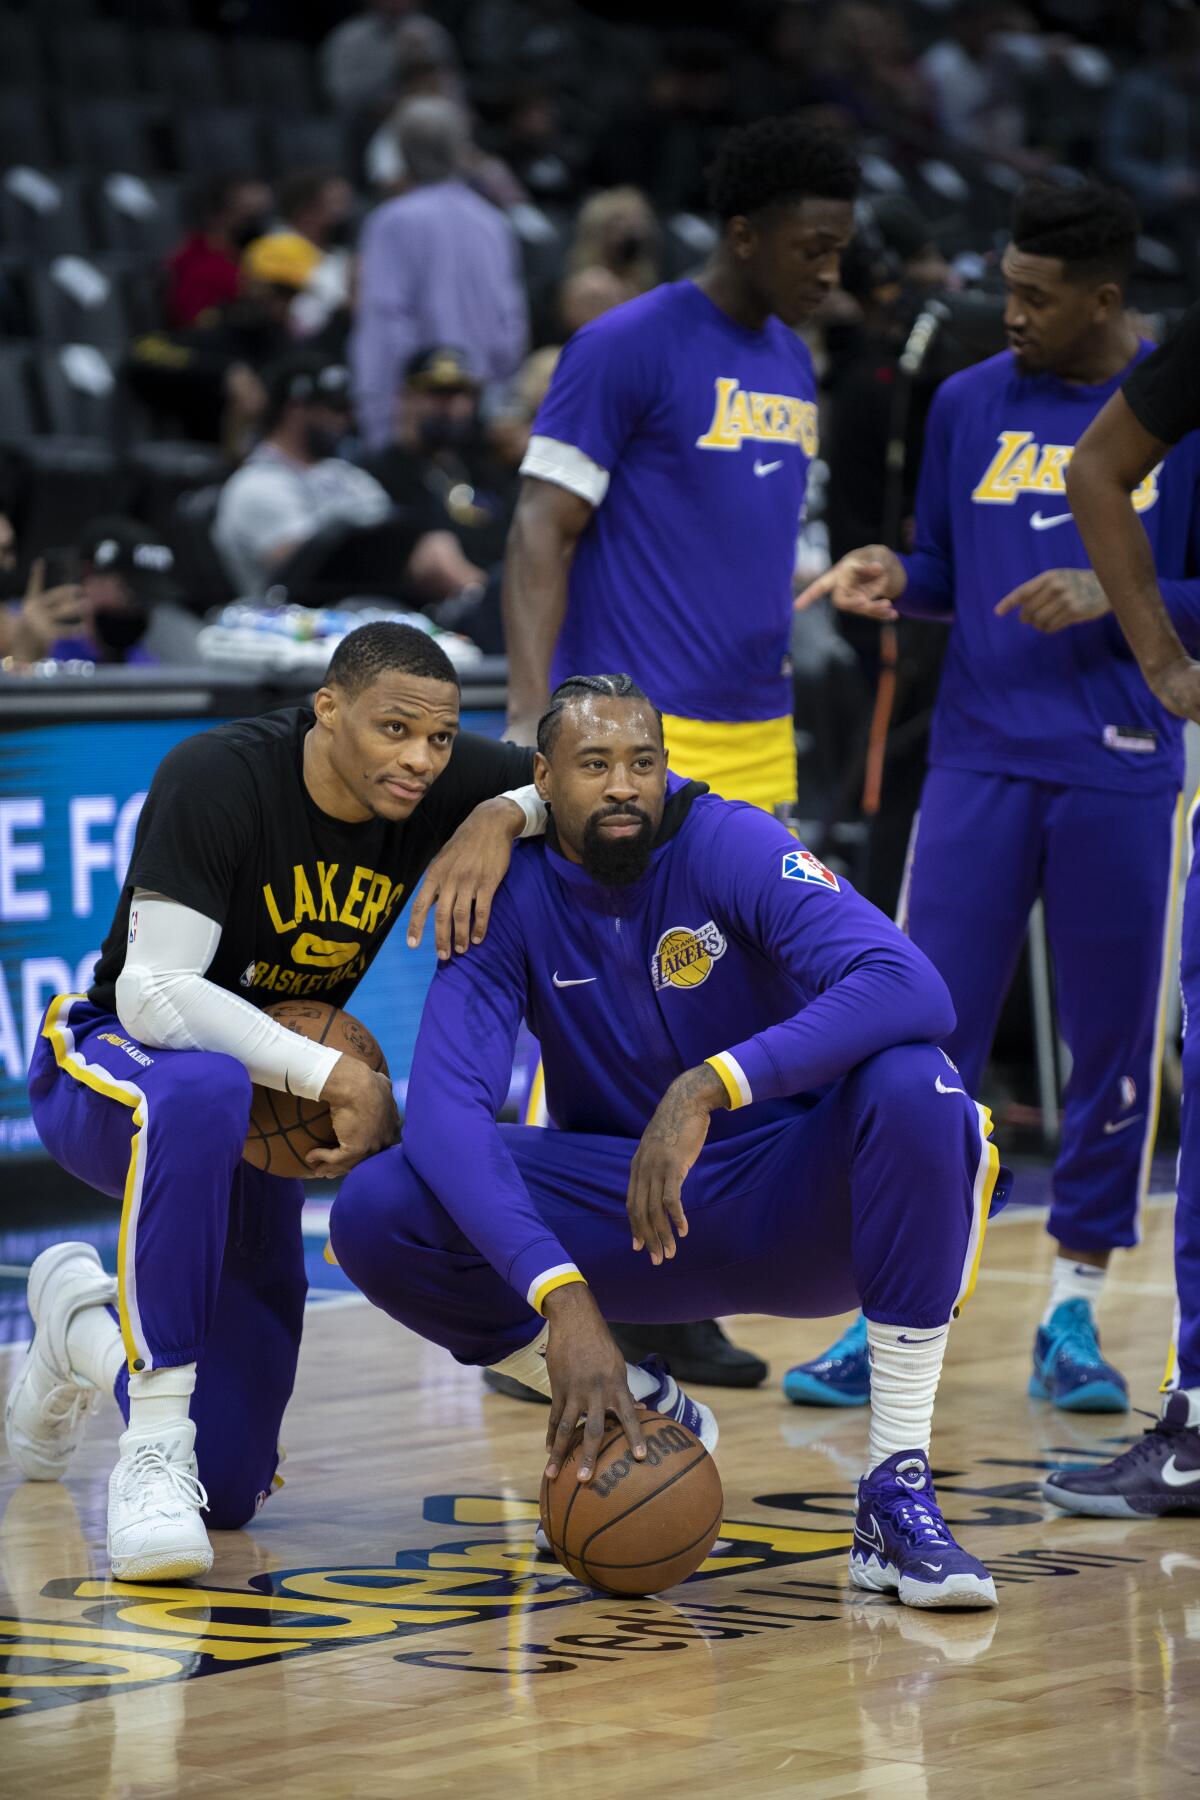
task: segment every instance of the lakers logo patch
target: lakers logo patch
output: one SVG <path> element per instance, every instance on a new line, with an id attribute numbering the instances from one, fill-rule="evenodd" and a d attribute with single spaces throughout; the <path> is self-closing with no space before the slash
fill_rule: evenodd
<path id="1" fill-rule="evenodd" d="M 727 947 L 726 940 L 714 922 L 710 921 L 698 928 L 676 927 L 664 932 L 657 943 L 651 963 L 651 973 L 656 991 L 667 987 L 692 988 L 701 985 L 708 977 L 715 962 L 723 956 Z"/>

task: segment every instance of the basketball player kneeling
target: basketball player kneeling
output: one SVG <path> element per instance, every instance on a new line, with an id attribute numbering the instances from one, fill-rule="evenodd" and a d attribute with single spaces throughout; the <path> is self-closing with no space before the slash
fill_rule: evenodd
<path id="1" fill-rule="evenodd" d="M 521 847 L 493 908 L 485 944 L 440 968 L 430 989 L 415 1055 L 404 1143 L 360 1164 L 341 1185 L 330 1231 L 340 1265 L 376 1304 L 465 1363 L 495 1367 L 551 1396 L 548 1477 L 558 1478 L 579 1419 L 586 1419 L 583 1447 L 561 1479 L 589 1479 L 609 1413 L 644 1456 L 636 1405 L 669 1413 L 714 1447 L 717 1423 L 656 1361 L 626 1365 L 604 1321 L 678 1322 L 741 1311 L 824 1317 L 863 1304 L 872 1353 L 870 1437 L 851 1550 L 851 1581 L 920 1607 L 992 1607 L 997 1596 L 987 1569 L 955 1543 L 938 1508 L 928 1460 L 932 1413 L 950 1323 L 973 1288 L 988 1211 L 1005 1192 L 986 1110 L 972 1101 L 937 1042 L 955 1023 L 945 986 L 921 952 L 766 814 L 667 776 L 661 717 L 627 675 L 564 682 L 539 725 L 535 782 L 551 813 L 545 841 Z M 496 1124 L 522 1015 L 542 1045 L 552 1130 Z"/>
<path id="2" fill-rule="evenodd" d="M 116 1577 L 165 1580 L 205 1573 L 214 1559 L 204 1525 L 243 1526 L 277 1483 L 279 1426 L 294 1383 L 305 1301 L 301 1180 L 276 1177 L 244 1160 L 253 1084 L 328 1104 L 337 1147 L 308 1156 L 313 1175 L 340 1174 L 396 1136 L 391 1082 L 365 1064 L 287 1028 L 264 1010 L 287 996 L 345 1005 L 434 854 L 442 852 L 413 908 L 410 943 L 436 894 L 439 950 L 481 934 L 515 836 L 541 822 L 532 788 L 501 796 L 530 777 L 531 752 L 459 732 L 459 689 L 452 663 L 426 633 L 383 622 L 352 632 L 336 650 L 314 708 L 298 707 L 191 736 L 169 754 L 152 781 L 121 898 L 88 995 L 59 995 L 49 1006 L 29 1075 L 32 1110 L 43 1143 L 68 1171 L 123 1203 L 117 1272 L 109 1278 L 89 1244 L 56 1244 L 33 1263 L 28 1292 L 37 1335 L 7 1401 L 8 1451 L 28 1479 L 53 1480 L 65 1475 L 98 1391 L 113 1391 L 127 1422 L 109 1492 L 108 1551 Z"/>

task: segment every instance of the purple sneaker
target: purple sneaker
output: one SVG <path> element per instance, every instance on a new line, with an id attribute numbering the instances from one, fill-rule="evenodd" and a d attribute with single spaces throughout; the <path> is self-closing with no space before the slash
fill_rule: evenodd
<path id="1" fill-rule="evenodd" d="M 998 1602 L 994 1583 L 985 1567 L 956 1544 L 939 1510 L 928 1460 L 922 1451 L 916 1450 L 894 1454 L 860 1481 L 853 1542 L 850 1554 L 850 1579 L 853 1586 L 873 1591 L 896 1592 L 901 1604 L 926 1609 L 994 1607 Z"/>
<path id="2" fill-rule="evenodd" d="M 1070 1466 L 1052 1471 L 1042 1486 L 1043 1496 L 1070 1513 L 1091 1516 L 1129 1518 L 1157 1517 L 1174 1512 L 1200 1512 L 1200 1422 L 1191 1421 L 1188 1394 L 1176 1392 L 1167 1397 L 1161 1418 L 1121 1455 L 1099 1466 Z"/>
<path id="3" fill-rule="evenodd" d="M 715 1416 L 707 1406 L 690 1398 L 674 1379 L 662 1358 L 652 1355 L 645 1358 L 636 1366 L 655 1382 L 655 1387 L 637 1401 L 640 1406 L 653 1410 L 682 1424 L 700 1439 L 711 1455 L 716 1449 L 719 1433 Z"/>

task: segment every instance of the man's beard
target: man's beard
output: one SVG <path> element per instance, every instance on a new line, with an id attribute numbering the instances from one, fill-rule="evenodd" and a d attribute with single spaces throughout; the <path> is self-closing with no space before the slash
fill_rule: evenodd
<path id="1" fill-rule="evenodd" d="M 589 818 L 584 831 L 581 849 L 582 864 L 586 872 L 601 884 L 622 887 L 637 881 L 646 872 L 652 851 L 654 828 L 649 817 L 637 807 L 620 805 L 607 808 Z M 615 818 L 640 821 L 640 828 L 635 836 L 612 839 L 600 831 L 601 824 Z"/>

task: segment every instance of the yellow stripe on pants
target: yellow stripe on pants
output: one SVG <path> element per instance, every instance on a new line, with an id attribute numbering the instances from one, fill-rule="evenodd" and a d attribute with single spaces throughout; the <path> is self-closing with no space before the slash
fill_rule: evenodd
<path id="1" fill-rule="evenodd" d="M 118 1314 L 124 1350 L 131 1370 L 148 1371 L 155 1366 L 142 1332 L 137 1308 L 135 1267 L 137 1219 L 140 1207 L 145 1155 L 144 1130 L 148 1115 L 146 1096 L 133 1082 L 119 1082 L 96 1065 L 88 1063 L 75 1049 L 67 1018 L 72 1004 L 86 997 L 78 994 L 56 995 L 48 1009 L 41 1033 L 50 1042 L 58 1068 L 78 1083 L 131 1110 L 132 1128 L 129 1162 L 124 1189 L 118 1243 Z"/>

